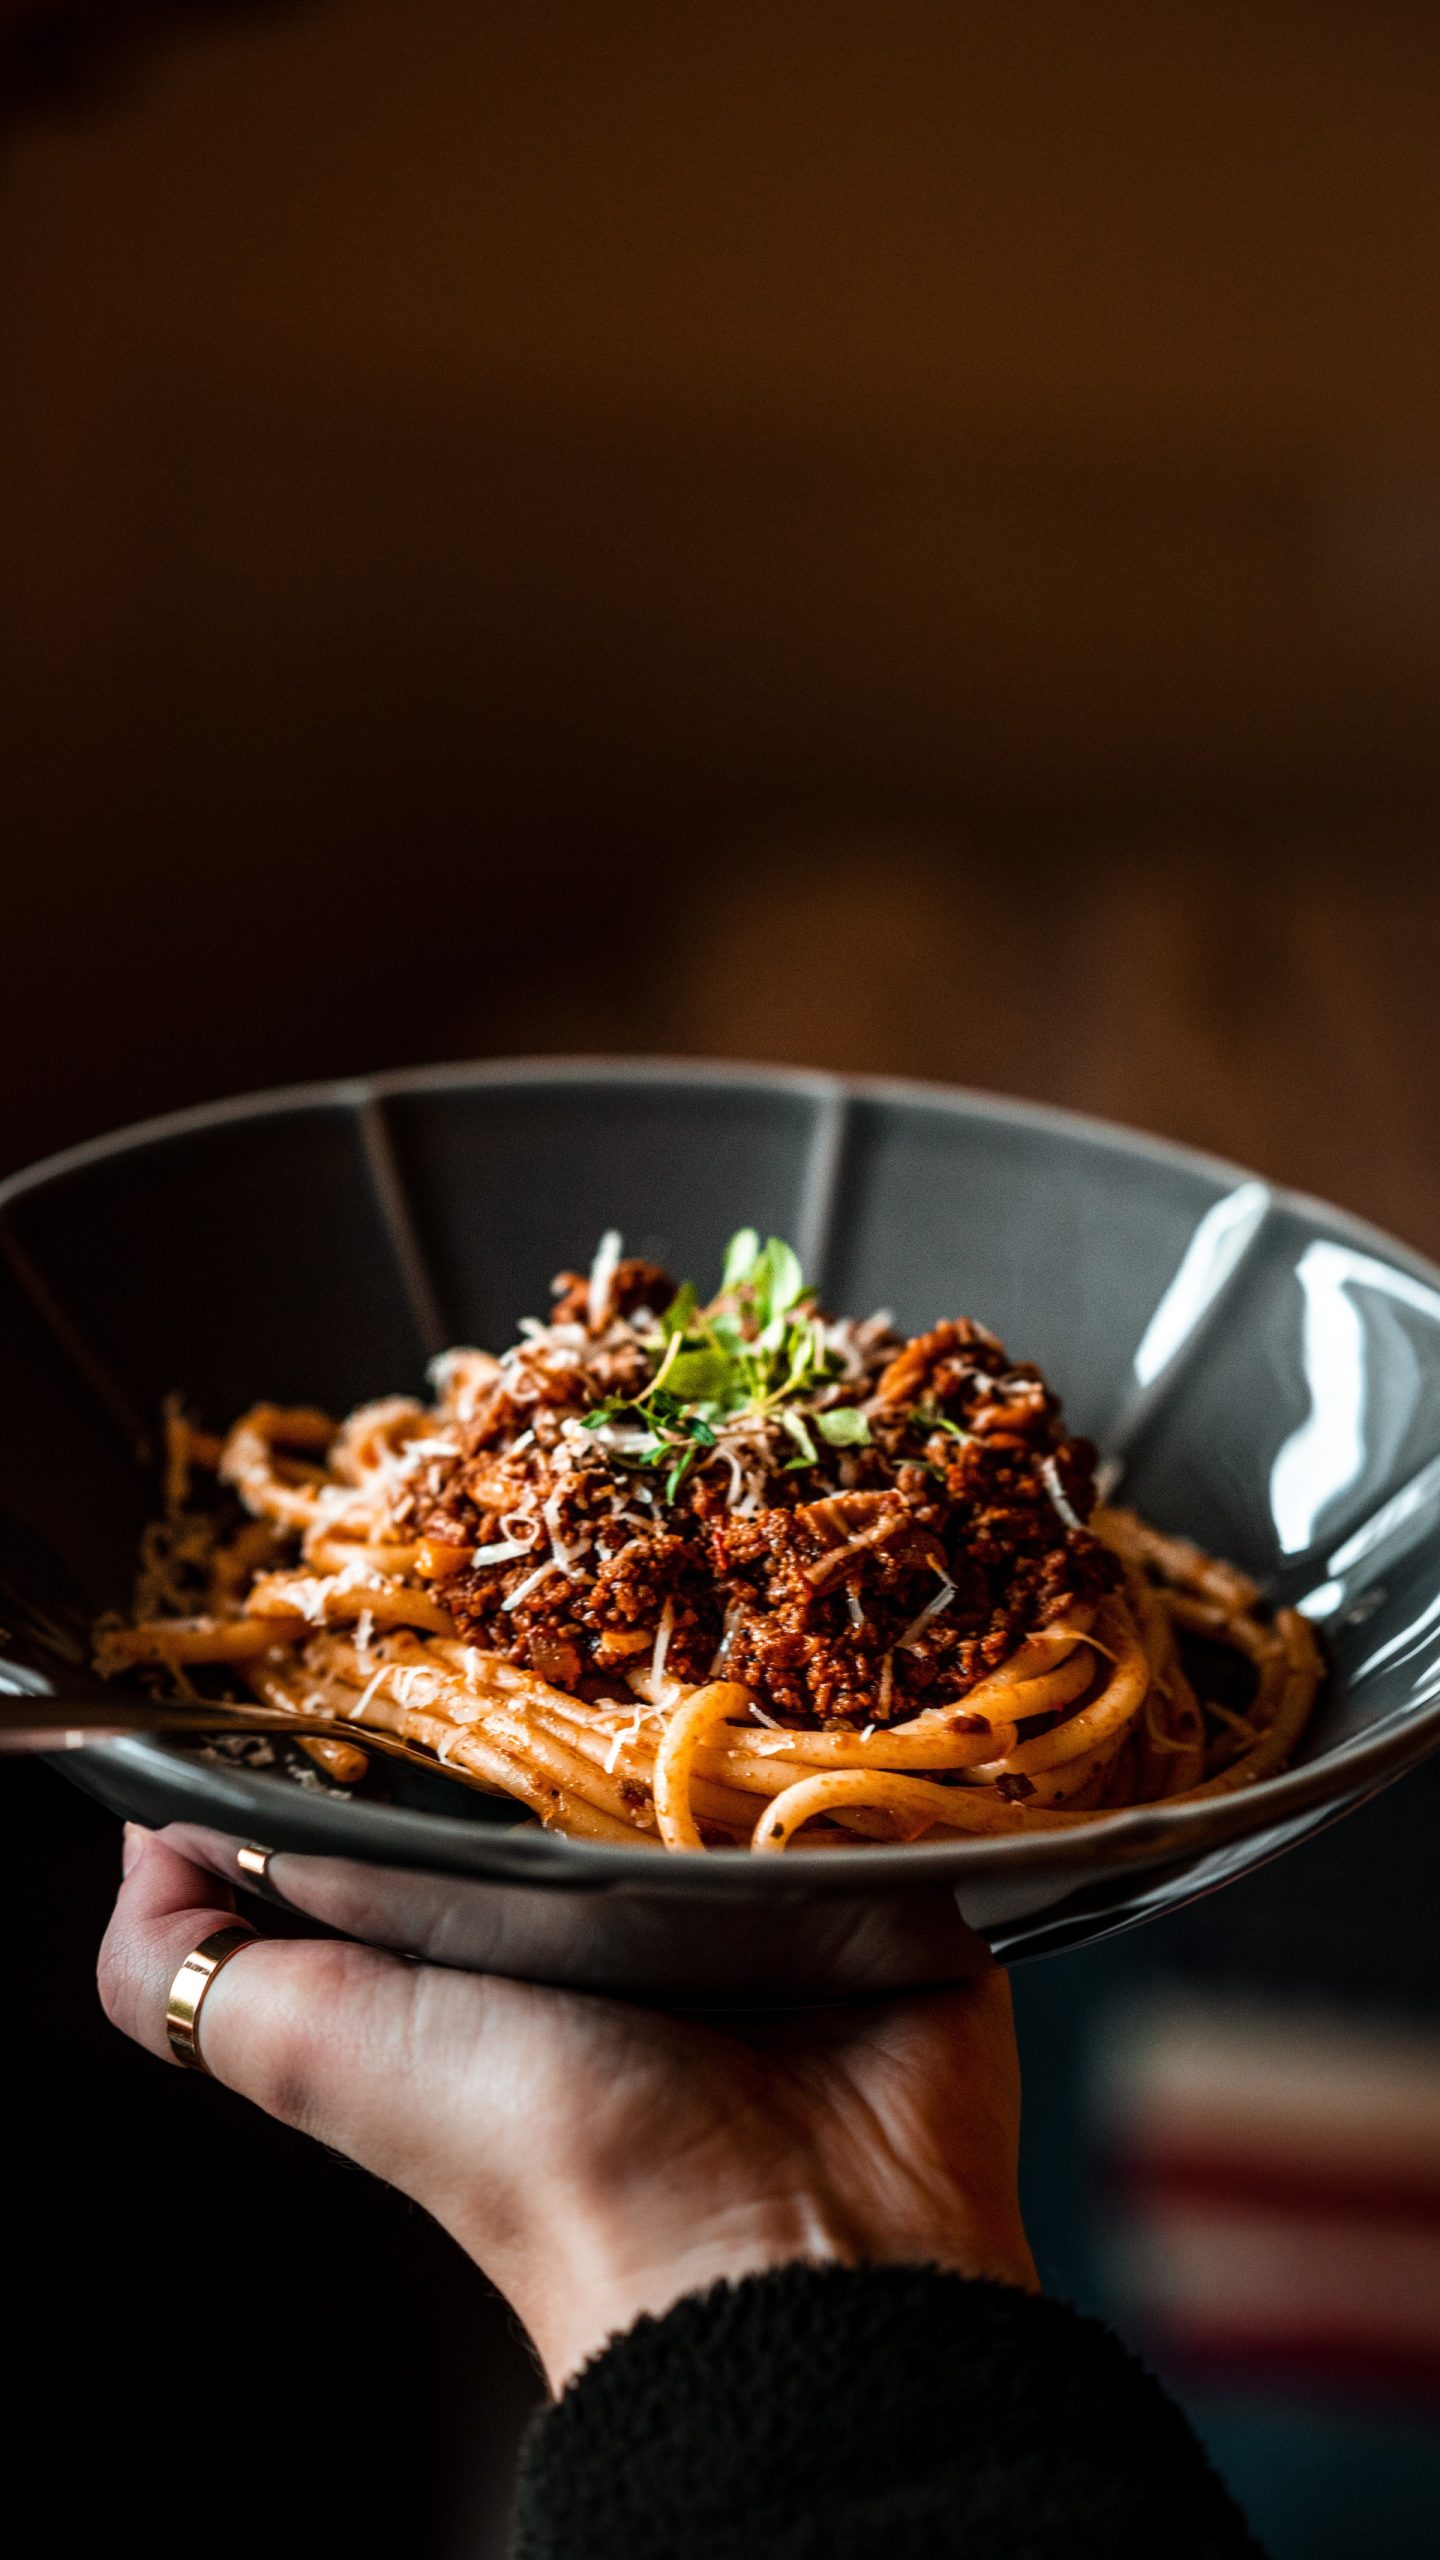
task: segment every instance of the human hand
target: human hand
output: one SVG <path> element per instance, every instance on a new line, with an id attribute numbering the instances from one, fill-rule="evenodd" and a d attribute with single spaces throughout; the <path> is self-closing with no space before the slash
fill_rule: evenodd
<path id="1" fill-rule="evenodd" d="M 954 1988 L 817 2008 L 707 2019 L 421 1963 L 334 1938 L 274 1937 L 246 1948 L 214 1978 L 203 2009 L 204 2059 L 215 2078 L 391 2182 L 431 2212 L 503 2292 L 528 2328 L 556 2392 L 610 2337 L 704 2286 L 796 2260 L 925 2263 L 1035 2287 L 1016 2194 L 1019 2082 L 1007 1980 L 976 1940 L 973 1973 Z M 164 2060 L 168 1987 L 188 1951 L 234 1914 L 235 1842 L 179 1825 L 157 1835 L 126 1828 L 126 1874 L 99 1958 L 100 1995 L 110 2020 Z M 339 1862 L 278 1854 L 270 1878 L 290 1908 L 345 1929 L 398 1938 L 403 1878 Z"/>

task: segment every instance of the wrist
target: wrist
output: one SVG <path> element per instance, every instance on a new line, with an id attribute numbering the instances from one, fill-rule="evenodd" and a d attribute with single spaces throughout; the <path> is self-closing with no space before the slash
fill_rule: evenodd
<path id="1" fill-rule="evenodd" d="M 652 2209 L 631 2219 L 608 2211 L 573 2216 L 529 2252 L 524 2286 L 505 2284 L 536 2346 L 552 2392 L 558 2395 L 586 2362 L 643 2316 L 659 2317 L 688 2295 L 799 2260 L 820 2264 L 850 2256 L 845 2241 L 826 2213 L 808 2197 L 727 2204 L 712 2200 L 682 2228 L 669 2228 Z"/>
<path id="2" fill-rule="evenodd" d="M 807 2190 L 710 2204 L 681 2228 L 667 2230 L 650 2197 L 636 2220 L 606 2212 L 573 2217 L 542 2246 L 531 2246 L 524 2280 L 504 2284 L 527 2326 L 555 2396 L 609 2342 L 645 2316 L 660 2317 L 688 2295 L 793 2264 L 927 2264 L 1036 2291 L 1038 2282 L 1018 2213 L 984 2218 L 965 2208 L 869 2220 L 847 2203 Z"/>

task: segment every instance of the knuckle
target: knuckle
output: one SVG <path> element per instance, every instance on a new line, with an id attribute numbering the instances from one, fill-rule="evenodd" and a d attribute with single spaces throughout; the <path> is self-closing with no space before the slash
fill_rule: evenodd
<path id="1" fill-rule="evenodd" d="M 365 1876 L 342 1872 L 329 1884 L 323 1916 L 327 1924 L 349 1938 L 363 1939 L 374 1930 L 377 1918 L 377 1895 L 374 1887 Z"/>
<path id="2" fill-rule="evenodd" d="M 272 2117 L 297 2131 L 326 2139 L 328 2124 L 325 2021 L 334 2015 L 342 1990 L 343 1966 L 333 1960 L 345 1952 L 307 1941 L 303 1997 L 299 1979 L 277 1966 L 274 1978 L 258 1988 L 244 2033 L 243 2082 L 246 2093 Z M 233 1969 L 232 1992 L 252 1962 L 248 1957 Z"/>
<path id="3" fill-rule="evenodd" d="M 137 2033 L 136 2010 L 138 1968 L 136 1951 L 131 1939 L 113 1920 L 103 1938 L 97 1960 L 97 1988 L 103 2013 L 110 2024 L 122 2032 L 133 2036 Z"/>
<path id="4" fill-rule="evenodd" d="M 273 2057 L 258 2086 L 253 2086 L 249 2093 L 266 2114 L 295 2131 L 313 2135 L 319 2131 L 310 2077 L 299 2059 L 289 2062 L 278 2056 Z"/>
<path id="5" fill-rule="evenodd" d="M 102 2010 L 109 2024 L 116 2026 L 121 2024 L 120 2011 L 122 1992 L 122 1970 L 117 1952 L 108 1931 L 99 1951 L 97 1966 L 97 1987 Z"/>
<path id="6" fill-rule="evenodd" d="M 314 2134 L 318 2129 L 318 2107 L 313 2063 L 305 2033 L 296 2021 L 273 2022 L 267 2033 L 257 2069 L 247 2075 L 247 2093 L 274 2119 L 301 2133 Z"/>

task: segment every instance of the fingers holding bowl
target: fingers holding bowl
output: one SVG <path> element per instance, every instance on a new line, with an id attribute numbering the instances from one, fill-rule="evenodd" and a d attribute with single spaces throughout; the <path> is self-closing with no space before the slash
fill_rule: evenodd
<path id="1" fill-rule="evenodd" d="M 388 2158 L 404 2135 L 404 2108 L 387 2109 L 386 2055 L 407 2045 L 417 1980 L 414 1969 L 375 1949 L 324 1939 L 256 1937 L 208 1982 L 198 2037 L 207 2071 L 269 2112 L 390 2173 Z M 186 1959 L 210 1937 L 235 1925 L 235 1894 L 175 1833 L 126 1835 L 132 1854 L 100 1952 L 98 1977 L 101 2002 L 111 2022 L 157 2057 L 174 2061 L 166 2019 L 173 1984 Z"/>
<path id="2" fill-rule="evenodd" d="M 526 1975 L 535 1926 L 534 1897 L 504 1887 L 443 1875 L 385 1867 L 357 1860 L 276 1851 L 200 1826 L 180 1823 L 161 1835 L 170 1846 L 229 1890 L 236 1886 L 352 1940 L 468 1971 Z M 540 1917 L 553 1920 L 549 1897 L 539 1896 Z"/>
<path id="3" fill-rule="evenodd" d="M 102 2005 L 112 2024 L 157 2056 L 173 2060 L 166 2033 L 166 2004 L 171 1983 L 190 1951 L 235 1920 L 235 1895 L 215 1875 L 180 1855 L 161 1837 L 126 1824 L 122 1886 L 98 1955 L 98 1986 Z"/>
<path id="4" fill-rule="evenodd" d="M 645 1892 L 614 1892 L 603 1878 L 592 1887 L 575 1882 L 565 1889 L 282 1851 L 265 1861 L 263 1892 L 293 1913 L 373 1946 L 393 1948 L 433 1965 L 680 2009 L 748 2009 L 869 1996 L 965 1981 L 991 1961 L 983 1944 L 964 1924 L 949 1884 L 890 1894 L 856 1890 L 788 1900 L 773 1862 L 756 1862 L 750 1893 L 728 1901 L 723 1931 L 708 1924 L 704 1905 L 685 1899 L 675 1870 L 689 1861 L 660 1861 Z M 163 1836 L 224 1883 L 256 1891 L 254 1846 L 198 1826 L 179 1825 Z"/>
<path id="5" fill-rule="evenodd" d="M 533 2331 L 538 2293 L 561 2283 L 565 2200 L 588 2162 L 589 2092 L 614 2092 L 623 2079 L 631 2027 L 627 2012 L 516 1983 L 414 1962 L 336 1936 L 257 1935 L 210 1977 L 198 2025 L 204 2065 L 212 2076 L 271 2115 L 347 2156 L 422 2204 L 502 2287 Z M 165 2013 L 177 1972 L 205 1939 L 235 1923 L 236 1841 L 178 1830 L 140 1837 L 100 1952 L 100 1995 L 111 2021 L 159 2058 L 170 2058 Z M 287 1897 L 310 1888 L 329 1916 L 384 1925 L 379 1907 L 360 1912 L 350 1879 L 328 1861 L 296 1859 L 284 1866 L 322 1872 L 282 1878 Z"/>

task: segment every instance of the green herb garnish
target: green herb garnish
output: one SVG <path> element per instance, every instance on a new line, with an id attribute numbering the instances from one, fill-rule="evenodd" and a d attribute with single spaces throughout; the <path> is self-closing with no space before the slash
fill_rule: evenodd
<path id="1" fill-rule="evenodd" d="M 932 1406 L 921 1406 L 912 1409 L 910 1419 L 928 1432 L 938 1431 L 963 1443 L 970 1443 L 977 1436 Z"/>
<path id="2" fill-rule="evenodd" d="M 867 1417 L 855 1407 L 840 1407 L 820 1412 L 814 1416 L 816 1427 L 830 1445 L 838 1447 L 869 1445 L 872 1439 Z"/>
<path id="3" fill-rule="evenodd" d="M 693 1283 L 685 1282 L 659 1320 L 656 1362 L 651 1384 L 635 1397 L 597 1403 L 581 1419 L 591 1432 L 612 1424 L 626 1435 L 624 1445 L 607 1452 L 617 1464 L 666 1469 L 665 1499 L 673 1501 L 701 1451 L 715 1446 L 721 1425 L 751 1412 L 772 1418 L 795 1446 L 785 1472 L 820 1464 L 817 1440 L 837 1449 L 866 1446 L 871 1437 L 867 1418 L 853 1406 L 817 1411 L 808 1400 L 841 1375 L 793 1247 L 780 1238 L 761 1239 L 750 1227 L 737 1232 L 727 1248 L 720 1294 L 703 1307 Z"/>

